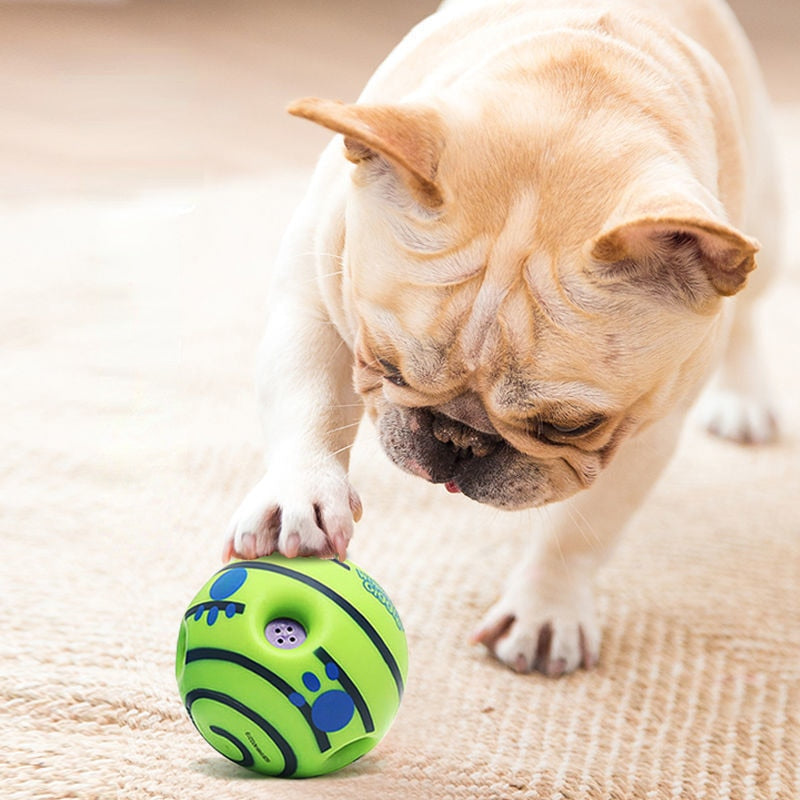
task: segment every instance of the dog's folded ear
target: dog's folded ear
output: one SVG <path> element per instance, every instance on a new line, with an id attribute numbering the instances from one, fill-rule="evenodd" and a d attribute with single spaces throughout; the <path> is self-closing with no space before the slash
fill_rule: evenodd
<path id="1" fill-rule="evenodd" d="M 592 243 L 591 254 L 596 271 L 607 279 L 622 279 L 645 284 L 651 289 L 665 293 L 677 294 L 693 305 L 701 305 L 710 296 L 731 296 L 745 286 L 748 274 L 756 267 L 755 254 L 760 247 L 757 241 L 744 235 L 734 228 L 705 214 L 697 214 L 695 207 L 690 214 L 661 213 L 646 214 L 614 226 L 600 234 Z"/>
<path id="2" fill-rule="evenodd" d="M 311 97 L 296 100 L 286 109 L 293 115 L 308 119 L 344 136 L 347 159 L 357 163 L 381 157 L 390 163 L 418 199 L 430 206 L 438 206 L 443 202 L 436 178 L 443 138 L 442 121 L 433 109 L 411 105 L 371 105 L 351 104 Z"/>

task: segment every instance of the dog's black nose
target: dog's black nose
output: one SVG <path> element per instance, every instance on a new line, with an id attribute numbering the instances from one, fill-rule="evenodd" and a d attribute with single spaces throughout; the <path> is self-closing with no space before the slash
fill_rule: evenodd
<path id="1" fill-rule="evenodd" d="M 457 452 L 460 458 L 470 457 L 483 458 L 494 452 L 502 441 L 500 436 L 486 433 L 476 430 L 446 416 L 433 411 L 432 433 L 439 442 L 452 446 Z"/>

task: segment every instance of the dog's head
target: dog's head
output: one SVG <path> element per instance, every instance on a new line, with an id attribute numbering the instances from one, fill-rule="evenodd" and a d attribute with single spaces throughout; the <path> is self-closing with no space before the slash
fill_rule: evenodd
<path id="1" fill-rule="evenodd" d="M 670 151 L 670 144 L 635 123 L 597 119 L 577 123 L 553 110 L 545 121 L 508 103 L 483 106 L 481 114 L 424 105 L 368 106 L 311 99 L 296 102 L 289 110 L 344 135 L 344 154 L 353 164 L 347 203 L 343 262 L 355 324 L 355 383 L 377 425 L 384 449 L 399 467 L 485 503 L 508 509 L 535 506 L 565 498 L 592 483 L 626 438 L 683 403 L 709 368 L 721 297 L 739 291 L 753 265 L 757 244 L 726 224 L 718 202 Z"/>

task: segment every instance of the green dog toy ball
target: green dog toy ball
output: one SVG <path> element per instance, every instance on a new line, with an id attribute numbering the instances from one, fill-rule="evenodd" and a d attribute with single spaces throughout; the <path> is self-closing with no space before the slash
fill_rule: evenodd
<path id="1" fill-rule="evenodd" d="M 283 777 L 306 777 L 325 774 L 346 766 L 372 749 L 389 729 L 402 698 L 408 663 L 407 644 L 401 620 L 391 600 L 370 576 L 351 562 L 275 555 L 254 560 L 233 562 L 216 573 L 193 599 L 180 626 L 175 669 L 180 695 L 191 719 L 201 734 L 219 753 L 243 766 L 265 774 Z"/>

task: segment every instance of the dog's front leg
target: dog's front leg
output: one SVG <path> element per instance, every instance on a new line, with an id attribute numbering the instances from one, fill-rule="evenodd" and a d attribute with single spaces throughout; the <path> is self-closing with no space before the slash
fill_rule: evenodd
<path id="1" fill-rule="evenodd" d="M 680 432 L 681 416 L 677 414 L 658 423 L 624 445 L 612 463 L 589 489 L 558 505 L 543 510 L 544 532 L 537 531 L 526 555 L 512 572 L 500 600 L 490 609 L 472 638 L 488 647 L 501 661 L 519 672 L 540 671 L 551 676 L 558 676 L 582 666 L 590 668 L 596 664 L 599 657 L 601 635 L 595 612 L 593 583 L 596 571 L 608 555 L 619 534 L 643 500 L 673 453 Z"/>
<path id="2" fill-rule="evenodd" d="M 259 406 L 266 447 L 266 473 L 243 500 L 226 530 L 223 558 L 239 557 L 253 558 L 279 551 L 289 557 L 308 555 L 344 558 L 354 525 L 361 513 L 361 504 L 347 477 L 349 454 L 363 409 L 352 385 L 352 354 L 326 313 L 315 273 L 314 241 L 295 219 L 294 230 L 289 231 L 279 256 L 266 330 L 260 351 L 257 382 Z"/>

